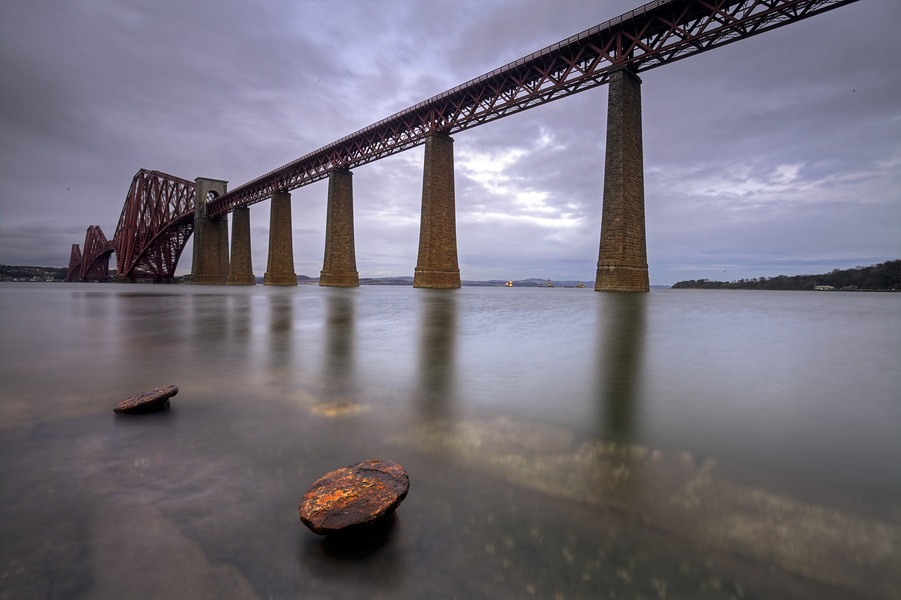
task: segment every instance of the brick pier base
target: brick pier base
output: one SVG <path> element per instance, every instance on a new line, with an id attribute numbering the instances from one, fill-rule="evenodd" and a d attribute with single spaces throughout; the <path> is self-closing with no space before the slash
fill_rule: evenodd
<path id="1" fill-rule="evenodd" d="M 207 216 L 207 199 L 226 193 L 227 182 L 204 178 L 195 178 L 195 207 L 193 241 L 193 257 L 191 282 L 195 284 L 220 285 L 226 283 L 229 266 L 228 231 L 228 215 L 211 218 Z"/>
<path id="2" fill-rule="evenodd" d="M 252 269 L 250 234 L 250 209 L 246 207 L 236 207 L 233 211 L 231 257 L 226 283 L 230 285 L 255 285 L 256 281 Z"/>
<path id="3" fill-rule="evenodd" d="M 609 84 L 606 157 L 600 246 L 595 291 L 649 292 L 649 284 L 645 229 L 640 79 L 628 69 L 624 68 L 610 74 Z"/>
<path id="4" fill-rule="evenodd" d="M 353 218 L 353 199 L 352 172 L 345 169 L 336 169 L 329 173 L 326 232 L 323 268 L 320 274 L 320 286 L 349 287 L 359 286 L 359 276 L 356 268 L 355 257 Z"/>
<path id="5" fill-rule="evenodd" d="M 271 198 L 269 250 L 267 268 L 264 277 L 264 285 L 281 286 L 297 286 L 296 274 L 294 270 L 293 255 L 292 227 L 290 194 L 286 192 L 274 192 Z"/>
<path id="6" fill-rule="evenodd" d="M 456 244 L 453 148 L 453 139 L 446 135 L 433 133 L 426 139 L 425 148 L 420 236 L 418 258 L 414 274 L 414 287 L 425 288 L 461 288 Z"/>

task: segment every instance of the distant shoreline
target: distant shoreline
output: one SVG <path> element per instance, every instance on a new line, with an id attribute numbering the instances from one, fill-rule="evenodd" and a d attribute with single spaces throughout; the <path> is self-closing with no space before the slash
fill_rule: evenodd
<path id="1" fill-rule="evenodd" d="M 842 270 L 836 269 L 828 273 L 815 275 L 808 274 L 791 276 L 780 275 L 772 278 L 765 277 L 725 282 L 705 279 L 682 281 L 673 285 L 671 289 L 718 289 L 741 290 L 782 290 L 805 291 L 901 291 L 901 260 L 894 260 L 870 266 Z"/>
<path id="2" fill-rule="evenodd" d="M 901 291 L 901 259 L 868 266 L 842 270 L 836 269 L 826 274 L 766 277 L 746 279 L 728 282 L 705 279 L 680 281 L 672 285 L 651 285 L 651 289 L 728 290 L 782 290 L 805 291 Z M 0 265 L 0 282 L 65 282 L 67 267 L 44 267 Z M 582 289 L 594 289 L 594 283 L 580 280 L 557 280 L 541 278 L 528 278 L 519 280 L 463 280 L 462 285 L 468 287 L 527 287 L 532 288 L 555 287 Z M 370 285 L 413 286 L 413 276 L 396 277 L 360 278 L 360 285 Z M 298 274 L 298 285 L 318 285 L 319 279 Z M 183 284 L 185 276 L 177 276 L 168 284 Z M 110 273 L 110 282 L 115 282 L 115 273 Z M 262 284 L 263 277 L 256 277 L 257 284 Z"/>

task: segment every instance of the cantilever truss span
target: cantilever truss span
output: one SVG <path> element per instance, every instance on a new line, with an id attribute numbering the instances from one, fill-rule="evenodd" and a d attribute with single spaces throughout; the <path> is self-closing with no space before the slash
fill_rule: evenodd
<path id="1" fill-rule="evenodd" d="M 67 271 L 66 280 L 68 282 L 79 281 L 81 274 L 81 267 L 83 259 L 82 253 L 79 244 L 73 244 L 72 247 L 69 264 Z"/>
<path id="2" fill-rule="evenodd" d="M 323 179 L 331 169 L 356 167 L 422 144 L 431 132 L 451 133 L 471 128 L 538 105 L 606 84 L 611 71 L 626 66 L 636 72 L 647 70 L 837 8 L 856 0 L 657 0 L 492 71 L 404 110 L 289 163 L 231 191 L 208 205 L 208 215 L 213 216 L 265 200 L 277 191 L 287 191 Z"/>
<path id="3" fill-rule="evenodd" d="M 80 273 L 80 278 L 85 281 L 105 281 L 109 279 L 108 269 L 110 256 L 114 250 L 113 244 L 109 241 L 99 226 L 94 225 L 87 227 Z"/>
<path id="4" fill-rule="evenodd" d="M 108 240 L 100 227 L 96 225 L 92 225 L 87 228 L 84 243 L 84 250 L 83 254 L 79 244 L 73 244 L 66 277 L 66 281 L 107 281 L 109 277 L 108 269 L 110 256 L 114 250 L 113 243 Z"/>
<path id="5" fill-rule="evenodd" d="M 143 278 L 162 280 L 173 278 L 178 259 L 193 231 L 194 201 L 194 183 L 162 172 L 141 169 L 134 177 L 126 198 L 114 237 L 114 244 L 117 257 L 117 277 L 122 278 Z"/>

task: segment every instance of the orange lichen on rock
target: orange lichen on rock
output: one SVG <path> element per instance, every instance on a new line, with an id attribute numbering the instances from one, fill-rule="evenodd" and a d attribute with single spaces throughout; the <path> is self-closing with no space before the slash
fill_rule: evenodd
<path id="1" fill-rule="evenodd" d="M 299 507 L 301 521 L 315 533 L 325 535 L 372 523 L 394 511 L 406 496 L 409 489 L 409 479 L 404 469 L 398 464 L 387 460 L 373 459 L 327 473 L 313 484 L 303 497 Z"/>

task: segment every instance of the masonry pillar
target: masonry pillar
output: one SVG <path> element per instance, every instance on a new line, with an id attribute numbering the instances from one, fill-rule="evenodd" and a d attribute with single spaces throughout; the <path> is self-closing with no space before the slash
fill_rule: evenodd
<path id="1" fill-rule="evenodd" d="M 233 210 L 231 257 L 228 270 L 227 285 L 255 285 L 256 281 L 252 269 L 250 234 L 250 209 L 246 207 L 238 207 Z"/>
<path id="2" fill-rule="evenodd" d="M 192 284 L 226 284 L 228 269 L 228 222 L 227 215 L 212 218 L 207 215 L 207 200 L 226 193 L 227 181 L 202 178 L 195 178 L 195 202 L 193 242 Z"/>
<path id="3" fill-rule="evenodd" d="M 290 202 L 291 198 L 289 192 L 274 192 L 271 198 L 269 252 L 268 257 L 267 270 L 264 275 L 264 285 L 285 286 L 297 286 L 296 274 L 294 270 L 293 253 L 291 207 Z"/>
<path id="4" fill-rule="evenodd" d="M 600 246 L 595 291 L 649 292 L 649 283 L 645 229 L 640 79 L 626 67 L 611 73 L 609 82 L 606 154 Z"/>
<path id="5" fill-rule="evenodd" d="M 226 283 L 230 265 L 229 254 L 229 232 L 228 214 L 224 214 L 216 218 L 218 235 L 219 235 L 218 248 L 218 274 L 224 274 L 225 277 L 222 283 Z"/>
<path id="6" fill-rule="evenodd" d="M 352 172 L 345 169 L 334 169 L 329 174 L 326 234 L 323 268 L 320 274 L 319 286 L 350 287 L 359 286 L 359 277 L 356 267 L 354 241 Z"/>
<path id="7" fill-rule="evenodd" d="M 426 138 L 423 183 L 420 237 L 418 259 L 414 274 L 414 287 L 427 288 L 461 288 L 456 245 L 453 146 L 453 139 L 447 135 L 432 133 Z"/>

